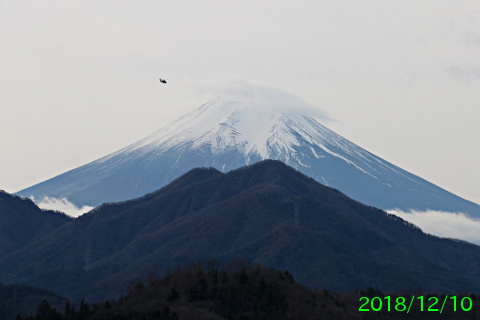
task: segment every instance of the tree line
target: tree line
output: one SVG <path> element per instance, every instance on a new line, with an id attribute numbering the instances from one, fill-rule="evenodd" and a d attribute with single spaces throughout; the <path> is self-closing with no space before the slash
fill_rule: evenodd
<path id="1" fill-rule="evenodd" d="M 62 312 L 49 305 L 46 300 L 41 303 L 35 315 L 22 318 L 19 314 L 16 320 L 82 320 L 86 319 L 133 320 L 230 319 L 235 320 L 306 319 L 436 319 L 440 316 L 446 319 L 475 319 L 479 303 L 475 294 L 457 293 L 457 298 L 468 297 L 472 302 L 472 309 L 466 312 L 459 309 L 455 311 L 451 300 L 447 301 L 442 314 L 420 310 L 418 297 L 443 299 L 446 295 L 439 293 L 425 293 L 419 288 L 413 291 L 385 292 L 370 288 L 345 292 L 336 292 L 325 289 L 313 289 L 295 282 L 293 275 L 287 270 L 282 271 L 264 267 L 244 260 L 237 260 L 226 263 L 213 259 L 194 261 L 166 272 L 163 276 L 158 276 L 154 270 L 143 281 L 132 281 L 128 287 L 128 293 L 116 300 L 111 300 L 90 304 L 82 300 L 76 311 L 69 301 Z M 375 298 L 374 309 L 378 309 L 378 301 L 395 301 L 400 297 L 409 301 L 412 297 L 415 302 L 409 312 L 388 311 L 386 306 L 377 311 L 373 310 L 370 303 L 364 306 L 369 312 L 359 312 L 360 306 L 366 301 L 366 296 L 370 301 Z"/>

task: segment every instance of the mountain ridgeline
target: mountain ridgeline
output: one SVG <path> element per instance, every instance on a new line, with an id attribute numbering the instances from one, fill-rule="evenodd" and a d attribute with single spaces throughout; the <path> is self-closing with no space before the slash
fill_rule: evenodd
<path id="1" fill-rule="evenodd" d="M 242 94 L 227 94 L 206 103 L 197 109 L 151 135 L 107 156 L 20 191 L 18 195 L 42 200 L 43 196 L 65 198 L 77 205 L 97 206 L 105 202 L 125 201 L 155 191 L 195 167 L 212 167 L 225 172 L 266 159 L 280 160 L 323 184 L 338 189 L 357 201 L 386 210 L 395 209 L 437 210 L 466 213 L 475 217 L 480 217 L 480 206 L 448 192 L 372 154 L 325 127 L 316 119 L 324 119 L 318 111 L 300 100 L 278 90 L 262 86 L 252 86 Z"/>
<path id="2" fill-rule="evenodd" d="M 73 219 L 62 213 L 48 210 L 42 210 L 35 205 L 33 201 L 16 196 L 11 195 L 1 190 L 0 191 L 0 257 L 25 246 L 37 240 L 64 224 Z"/>
<path id="3" fill-rule="evenodd" d="M 72 298 L 96 301 L 118 297 L 131 279 L 142 278 L 154 269 L 159 273 L 191 260 L 212 257 L 223 260 L 242 258 L 267 266 L 290 271 L 297 281 L 309 286 L 337 290 L 373 287 L 383 290 L 411 289 L 420 286 L 425 290 L 480 292 L 480 247 L 465 242 L 426 235 L 417 227 L 397 217 L 355 201 L 336 190 L 323 185 L 279 161 L 266 160 L 225 174 L 213 168 L 199 168 L 191 170 L 158 191 L 130 201 L 105 204 L 76 219 L 67 222 L 40 238 L 0 258 L 0 280 L 5 283 L 21 283 L 49 289 L 59 294 Z"/>

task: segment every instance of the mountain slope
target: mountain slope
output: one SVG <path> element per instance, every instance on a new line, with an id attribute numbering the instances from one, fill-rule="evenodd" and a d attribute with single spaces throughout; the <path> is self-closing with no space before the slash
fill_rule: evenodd
<path id="1" fill-rule="evenodd" d="M 322 183 L 340 190 L 358 201 L 384 209 L 398 208 L 404 210 L 411 209 L 424 210 L 429 209 L 467 213 L 480 218 L 480 206 L 450 193 L 385 161 L 343 138 L 316 121 L 324 117 L 316 109 L 285 93 L 261 86 L 253 86 L 242 94 L 230 93 L 206 103 L 196 110 L 147 137 L 112 154 L 21 191 L 17 194 L 42 200 L 42 196 L 66 197 L 74 204 L 96 206 L 105 202 L 121 201 L 137 197 L 160 188 L 194 167 L 213 167 L 225 172 L 266 159 L 280 160 Z"/>
<path id="2" fill-rule="evenodd" d="M 224 174 L 214 169 L 194 169 L 157 192 L 124 203 L 106 204 L 66 224 L 42 238 L 0 259 L 0 280 L 9 283 L 15 282 L 43 287 L 71 297 L 97 300 L 118 295 L 130 280 L 143 276 L 154 269 L 160 272 L 193 259 L 200 259 L 212 256 L 222 259 L 245 258 L 264 265 L 288 270 L 301 282 L 310 286 L 340 290 L 358 288 L 374 287 L 384 290 L 410 289 L 420 285 L 423 289 L 452 292 L 456 290 L 480 291 L 480 247 L 463 242 L 439 238 L 425 234 L 418 228 L 401 219 L 374 208 L 363 205 L 277 161 L 267 160 Z"/>
<path id="3" fill-rule="evenodd" d="M 0 257 L 1 257 L 26 245 L 31 242 L 36 240 L 51 232 L 65 223 L 71 221 L 71 218 L 62 213 L 51 211 L 41 210 L 30 200 L 11 195 L 5 192 L 0 190 Z"/>

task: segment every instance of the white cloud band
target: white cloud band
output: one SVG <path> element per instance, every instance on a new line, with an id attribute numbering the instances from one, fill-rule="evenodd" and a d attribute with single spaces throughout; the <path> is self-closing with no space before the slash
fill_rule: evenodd
<path id="1" fill-rule="evenodd" d="M 425 232 L 434 235 L 442 237 L 459 239 L 480 245 L 480 220 L 475 219 L 463 213 L 457 212 L 459 213 L 429 210 L 425 211 L 419 211 L 411 210 L 408 212 L 402 211 L 398 209 L 388 210 L 386 212 L 393 214 L 418 226 Z"/>
<path id="2" fill-rule="evenodd" d="M 88 206 L 78 207 L 69 201 L 65 198 L 59 199 L 52 197 L 45 196 L 42 200 L 39 201 L 34 199 L 33 195 L 31 198 L 41 209 L 61 211 L 70 216 L 75 218 L 93 209 L 93 207 Z"/>

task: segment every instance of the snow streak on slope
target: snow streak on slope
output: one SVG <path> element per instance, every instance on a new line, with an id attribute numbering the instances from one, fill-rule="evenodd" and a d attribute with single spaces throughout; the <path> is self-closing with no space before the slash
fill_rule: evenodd
<path id="1" fill-rule="evenodd" d="M 414 209 L 421 210 L 437 210 L 463 212 L 480 216 L 480 206 L 460 198 L 383 160 L 345 139 L 318 122 L 329 118 L 319 110 L 293 96 L 268 86 L 239 83 L 235 83 L 218 91 L 218 96 L 164 128 L 110 155 L 19 192 L 23 196 L 66 198 L 77 205 L 98 205 L 104 202 L 127 200 L 158 189 L 194 167 L 214 167 L 224 172 L 265 159 L 280 160 L 322 183 L 340 190 L 355 200 L 384 209 L 398 208 L 402 210 Z"/>

